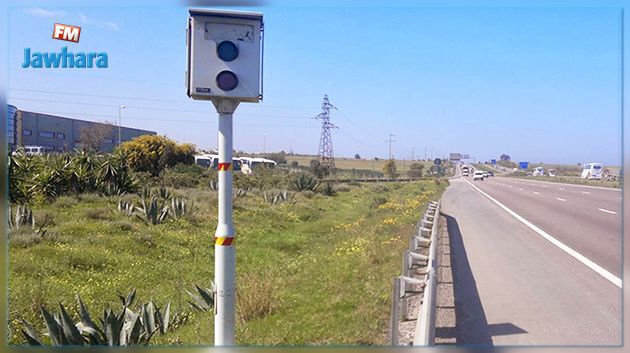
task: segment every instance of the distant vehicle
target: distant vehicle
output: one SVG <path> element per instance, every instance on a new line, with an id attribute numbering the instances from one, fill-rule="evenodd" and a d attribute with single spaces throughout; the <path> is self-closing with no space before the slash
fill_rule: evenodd
<path id="1" fill-rule="evenodd" d="M 207 168 L 214 168 L 218 167 L 218 160 L 219 156 L 214 154 L 203 154 L 205 155 L 201 155 L 195 156 L 195 164 Z"/>
<path id="2" fill-rule="evenodd" d="M 556 171 L 553 169 L 549 169 L 548 174 L 549 177 L 556 177 L 557 175 Z"/>
<path id="3" fill-rule="evenodd" d="M 29 156 L 36 155 L 42 155 L 46 153 L 50 153 L 52 150 L 52 148 L 44 146 L 24 146 L 24 153 Z"/>
<path id="4" fill-rule="evenodd" d="M 484 179 L 485 178 L 487 178 L 489 176 L 487 171 L 482 171 Z"/>
<path id="5" fill-rule="evenodd" d="M 264 167 L 269 168 L 273 168 L 278 164 L 274 161 L 269 159 L 263 158 L 242 157 L 239 159 L 243 162 L 242 163 L 247 165 L 252 171 L 257 168 Z"/>
<path id="6" fill-rule="evenodd" d="M 595 179 L 600 180 L 602 179 L 603 169 L 601 163 L 588 163 L 583 165 L 583 170 L 581 176 L 582 179 Z"/>
<path id="7" fill-rule="evenodd" d="M 467 177 L 468 175 L 469 177 L 469 173 L 468 169 L 463 169 L 462 171 L 462 175 Z"/>
<path id="8" fill-rule="evenodd" d="M 494 173 L 491 171 L 487 171 L 488 178 L 489 177 L 494 177 Z"/>
<path id="9" fill-rule="evenodd" d="M 203 155 L 195 156 L 195 164 L 196 164 L 205 168 L 210 168 L 218 171 L 219 156 L 214 154 L 205 154 Z M 233 158 L 232 167 L 232 171 L 240 171 L 242 163 L 239 158 Z"/>
<path id="10" fill-rule="evenodd" d="M 473 181 L 479 180 L 483 181 L 484 179 L 484 172 L 480 170 L 476 170 L 473 175 Z"/>
<path id="11" fill-rule="evenodd" d="M 536 167 L 532 173 L 532 176 L 544 176 L 544 168 L 542 167 Z"/>

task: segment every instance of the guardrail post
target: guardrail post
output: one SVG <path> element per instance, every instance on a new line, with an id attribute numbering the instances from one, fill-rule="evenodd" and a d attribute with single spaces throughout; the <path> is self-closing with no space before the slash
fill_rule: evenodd
<path id="1" fill-rule="evenodd" d="M 399 346 L 398 336 L 399 310 L 398 306 L 400 298 L 401 277 L 397 277 L 393 279 L 392 300 L 391 320 L 390 324 L 391 342 L 392 346 Z"/>

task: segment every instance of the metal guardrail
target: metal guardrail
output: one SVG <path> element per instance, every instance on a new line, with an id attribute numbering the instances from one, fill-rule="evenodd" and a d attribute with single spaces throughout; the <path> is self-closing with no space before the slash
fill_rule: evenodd
<path id="1" fill-rule="evenodd" d="M 402 268 L 402 275 L 393 279 L 392 302 L 392 312 L 390 326 L 391 340 L 392 346 L 397 346 L 399 333 L 398 326 L 401 319 L 407 320 L 409 307 L 408 298 L 415 295 L 423 295 L 416 324 L 413 346 L 423 346 L 433 345 L 435 333 L 435 301 L 437 282 L 437 237 L 440 202 L 429 202 L 426 212 L 418 226 L 417 233 L 410 236 L 409 249 L 403 253 Z M 412 270 L 417 270 L 424 268 L 424 279 L 412 278 Z M 423 248 L 428 248 L 428 256 L 417 252 Z"/>

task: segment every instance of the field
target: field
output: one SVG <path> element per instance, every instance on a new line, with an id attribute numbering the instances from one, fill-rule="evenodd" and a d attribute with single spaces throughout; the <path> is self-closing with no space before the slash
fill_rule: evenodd
<path id="1" fill-rule="evenodd" d="M 447 180 L 427 180 L 411 183 L 364 184 L 340 185 L 335 196 L 309 192 L 296 193 L 292 202 L 273 204 L 266 202 L 261 191 L 252 191 L 237 197 L 234 204 L 237 233 L 237 343 L 249 345 L 293 344 L 386 344 L 390 305 L 391 278 L 399 274 L 401 254 L 428 200 L 437 200 L 447 185 Z M 193 312 L 187 303 L 187 290 L 193 290 L 195 283 L 208 288 L 213 277 L 214 260 L 212 240 L 216 225 L 216 192 L 206 187 L 171 189 L 173 196 L 194 202 L 196 212 L 179 219 L 169 219 L 162 224 L 150 225 L 137 218 L 121 214 L 117 209 L 119 198 L 88 194 L 58 197 L 54 202 L 33 207 L 38 225 L 47 218 L 46 233 L 43 237 L 28 230 L 14 232 L 10 239 L 9 290 L 9 339 L 14 345 L 23 342 L 17 320 L 23 318 L 33 324 L 39 333 L 46 331 L 38 306 L 57 311 L 59 302 L 70 308 L 70 315 L 77 319 L 75 295 L 79 295 L 97 318 L 107 304 L 120 311 L 119 294 L 124 295 L 135 287 L 139 302 L 154 300 L 161 306 L 170 301 L 174 312 L 192 312 L 188 323 L 153 340 L 155 344 L 194 344 L 211 345 L 213 341 L 213 312 Z M 139 196 L 126 194 L 123 199 L 134 202 Z"/>
<path id="2" fill-rule="evenodd" d="M 359 170 L 367 170 L 381 172 L 387 160 L 383 159 L 375 160 L 344 158 L 335 158 L 335 165 L 337 169 L 350 170 L 354 169 Z M 396 168 L 399 173 L 404 174 L 409 170 L 409 166 L 413 163 L 423 164 L 425 172 L 433 165 L 433 161 L 428 162 L 424 161 L 395 160 Z M 293 161 L 297 161 L 299 166 L 309 166 L 312 159 L 317 159 L 317 156 L 291 155 L 287 155 L 286 157 L 288 165 Z"/>

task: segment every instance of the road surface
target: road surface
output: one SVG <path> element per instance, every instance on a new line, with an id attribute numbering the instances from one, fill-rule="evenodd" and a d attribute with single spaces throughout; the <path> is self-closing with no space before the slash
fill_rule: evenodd
<path id="1" fill-rule="evenodd" d="M 621 287 L 621 192 L 616 190 L 497 177 L 475 182 L 470 178 L 453 178 L 442 199 L 442 212 L 445 216 L 450 237 L 456 322 L 454 333 L 457 344 L 504 345 L 621 345 L 622 294 Z"/>

